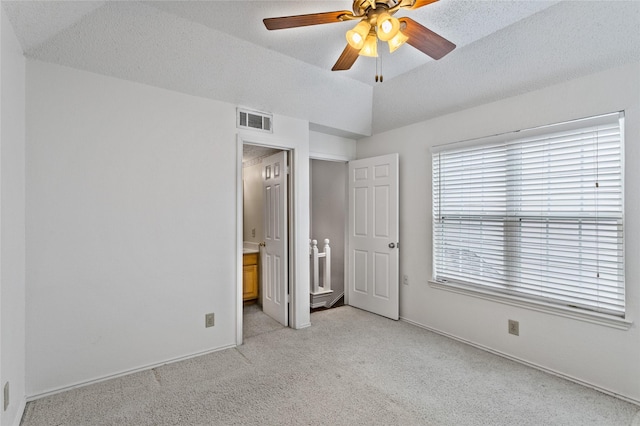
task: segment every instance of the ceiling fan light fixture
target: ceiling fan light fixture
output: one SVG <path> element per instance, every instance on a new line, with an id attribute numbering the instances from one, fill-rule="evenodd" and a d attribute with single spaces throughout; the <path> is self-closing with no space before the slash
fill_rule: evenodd
<path id="1" fill-rule="evenodd" d="M 402 9 L 418 9 L 438 1 L 439 0 L 353 0 L 352 11 L 344 10 L 267 18 L 262 20 L 267 30 L 277 30 L 343 22 L 354 21 L 355 27 L 345 33 L 347 44 L 337 60 L 330 70 L 339 71 L 349 70 L 360 56 L 378 57 L 377 46 L 378 40 L 388 42 L 390 52 L 394 52 L 404 43 L 410 44 L 414 48 L 436 60 L 441 58 L 456 48 L 455 44 L 408 17 L 394 18 L 395 14 Z"/>
<path id="2" fill-rule="evenodd" d="M 388 41 L 396 36 L 399 31 L 400 27 L 400 23 L 398 19 L 391 16 L 388 12 L 383 12 L 378 15 L 377 20 L 377 35 L 380 40 L 384 41 Z"/>
<path id="3" fill-rule="evenodd" d="M 409 38 L 401 32 L 399 30 L 396 35 L 388 41 L 388 44 L 390 53 L 392 53 L 405 43 Z"/>
<path id="4" fill-rule="evenodd" d="M 360 56 L 376 57 L 378 56 L 377 51 L 377 39 L 376 34 L 370 33 L 366 38 L 363 46 L 359 53 Z"/>
<path id="5" fill-rule="evenodd" d="M 358 50 L 362 49 L 365 43 L 366 38 L 367 38 L 371 28 L 371 25 L 365 21 L 361 21 L 351 30 L 347 31 L 346 36 L 347 41 L 350 46 Z"/>

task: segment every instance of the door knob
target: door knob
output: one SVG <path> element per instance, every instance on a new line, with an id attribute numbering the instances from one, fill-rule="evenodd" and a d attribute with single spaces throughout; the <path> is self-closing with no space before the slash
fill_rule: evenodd
<path id="1" fill-rule="evenodd" d="M 395 244 L 392 242 L 393 243 L 389 243 L 388 247 L 392 249 L 395 248 Z"/>

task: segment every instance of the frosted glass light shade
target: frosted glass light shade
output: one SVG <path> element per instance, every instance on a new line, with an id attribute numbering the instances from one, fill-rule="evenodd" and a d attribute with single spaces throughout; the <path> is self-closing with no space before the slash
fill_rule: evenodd
<path id="1" fill-rule="evenodd" d="M 366 39 L 370 30 L 371 26 L 368 22 L 361 21 L 351 30 L 347 31 L 346 36 L 347 41 L 349 45 L 355 49 L 359 50 L 363 48 Z"/>
<path id="2" fill-rule="evenodd" d="M 377 35 L 379 39 L 383 41 L 387 41 L 391 39 L 396 36 L 400 28 L 400 24 L 398 19 L 393 17 L 389 14 L 383 11 L 377 18 Z"/>
<path id="3" fill-rule="evenodd" d="M 388 40 L 389 50 L 391 53 L 398 49 L 401 46 L 408 40 L 408 37 L 403 34 L 402 32 L 398 31 L 396 35 L 392 38 Z"/>
<path id="4" fill-rule="evenodd" d="M 364 45 L 360 51 L 359 55 L 371 57 L 378 57 L 377 50 L 377 39 L 375 34 L 369 34 L 365 40 Z"/>

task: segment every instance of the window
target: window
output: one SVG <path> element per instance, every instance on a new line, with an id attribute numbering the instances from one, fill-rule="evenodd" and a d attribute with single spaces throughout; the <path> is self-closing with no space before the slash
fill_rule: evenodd
<path id="1" fill-rule="evenodd" d="M 433 233 L 434 279 L 441 283 L 492 291 L 563 306 L 624 317 L 625 311 L 623 219 L 623 113 L 615 113 L 467 142 L 436 147 L 433 152 Z"/>

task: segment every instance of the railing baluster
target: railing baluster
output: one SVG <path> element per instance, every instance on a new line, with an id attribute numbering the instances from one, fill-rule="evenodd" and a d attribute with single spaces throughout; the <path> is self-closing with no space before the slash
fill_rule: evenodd
<path id="1" fill-rule="evenodd" d="M 319 266 L 318 255 L 317 240 L 313 239 L 312 242 L 312 258 L 313 266 L 312 264 L 313 270 L 313 275 L 312 292 L 316 294 L 319 290 Z"/>
<path id="2" fill-rule="evenodd" d="M 329 246 L 329 239 L 324 239 L 324 254 L 325 258 L 324 269 L 324 276 L 323 287 L 325 291 L 331 291 L 331 260 L 330 256 L 331 250 Z"/>
<path id="3" fill-rule="evenodd" d="M 328 293 L 332 292 L 331 287 L 331 260 L 330 256 L 331 250 L 329 244 L 330 243 L 329 239 L 325 239 L 324 242 L 323 253 L 318 253 L 317 240 L 310 240 L 310 250 L 312 274 L 312 281 L 310 290 L 312 295 L 316 295 L 322 293 Z M 323 286 L 320 285 L 319 268 L 319 258 L 324 258 L 323 273 Z"/>

